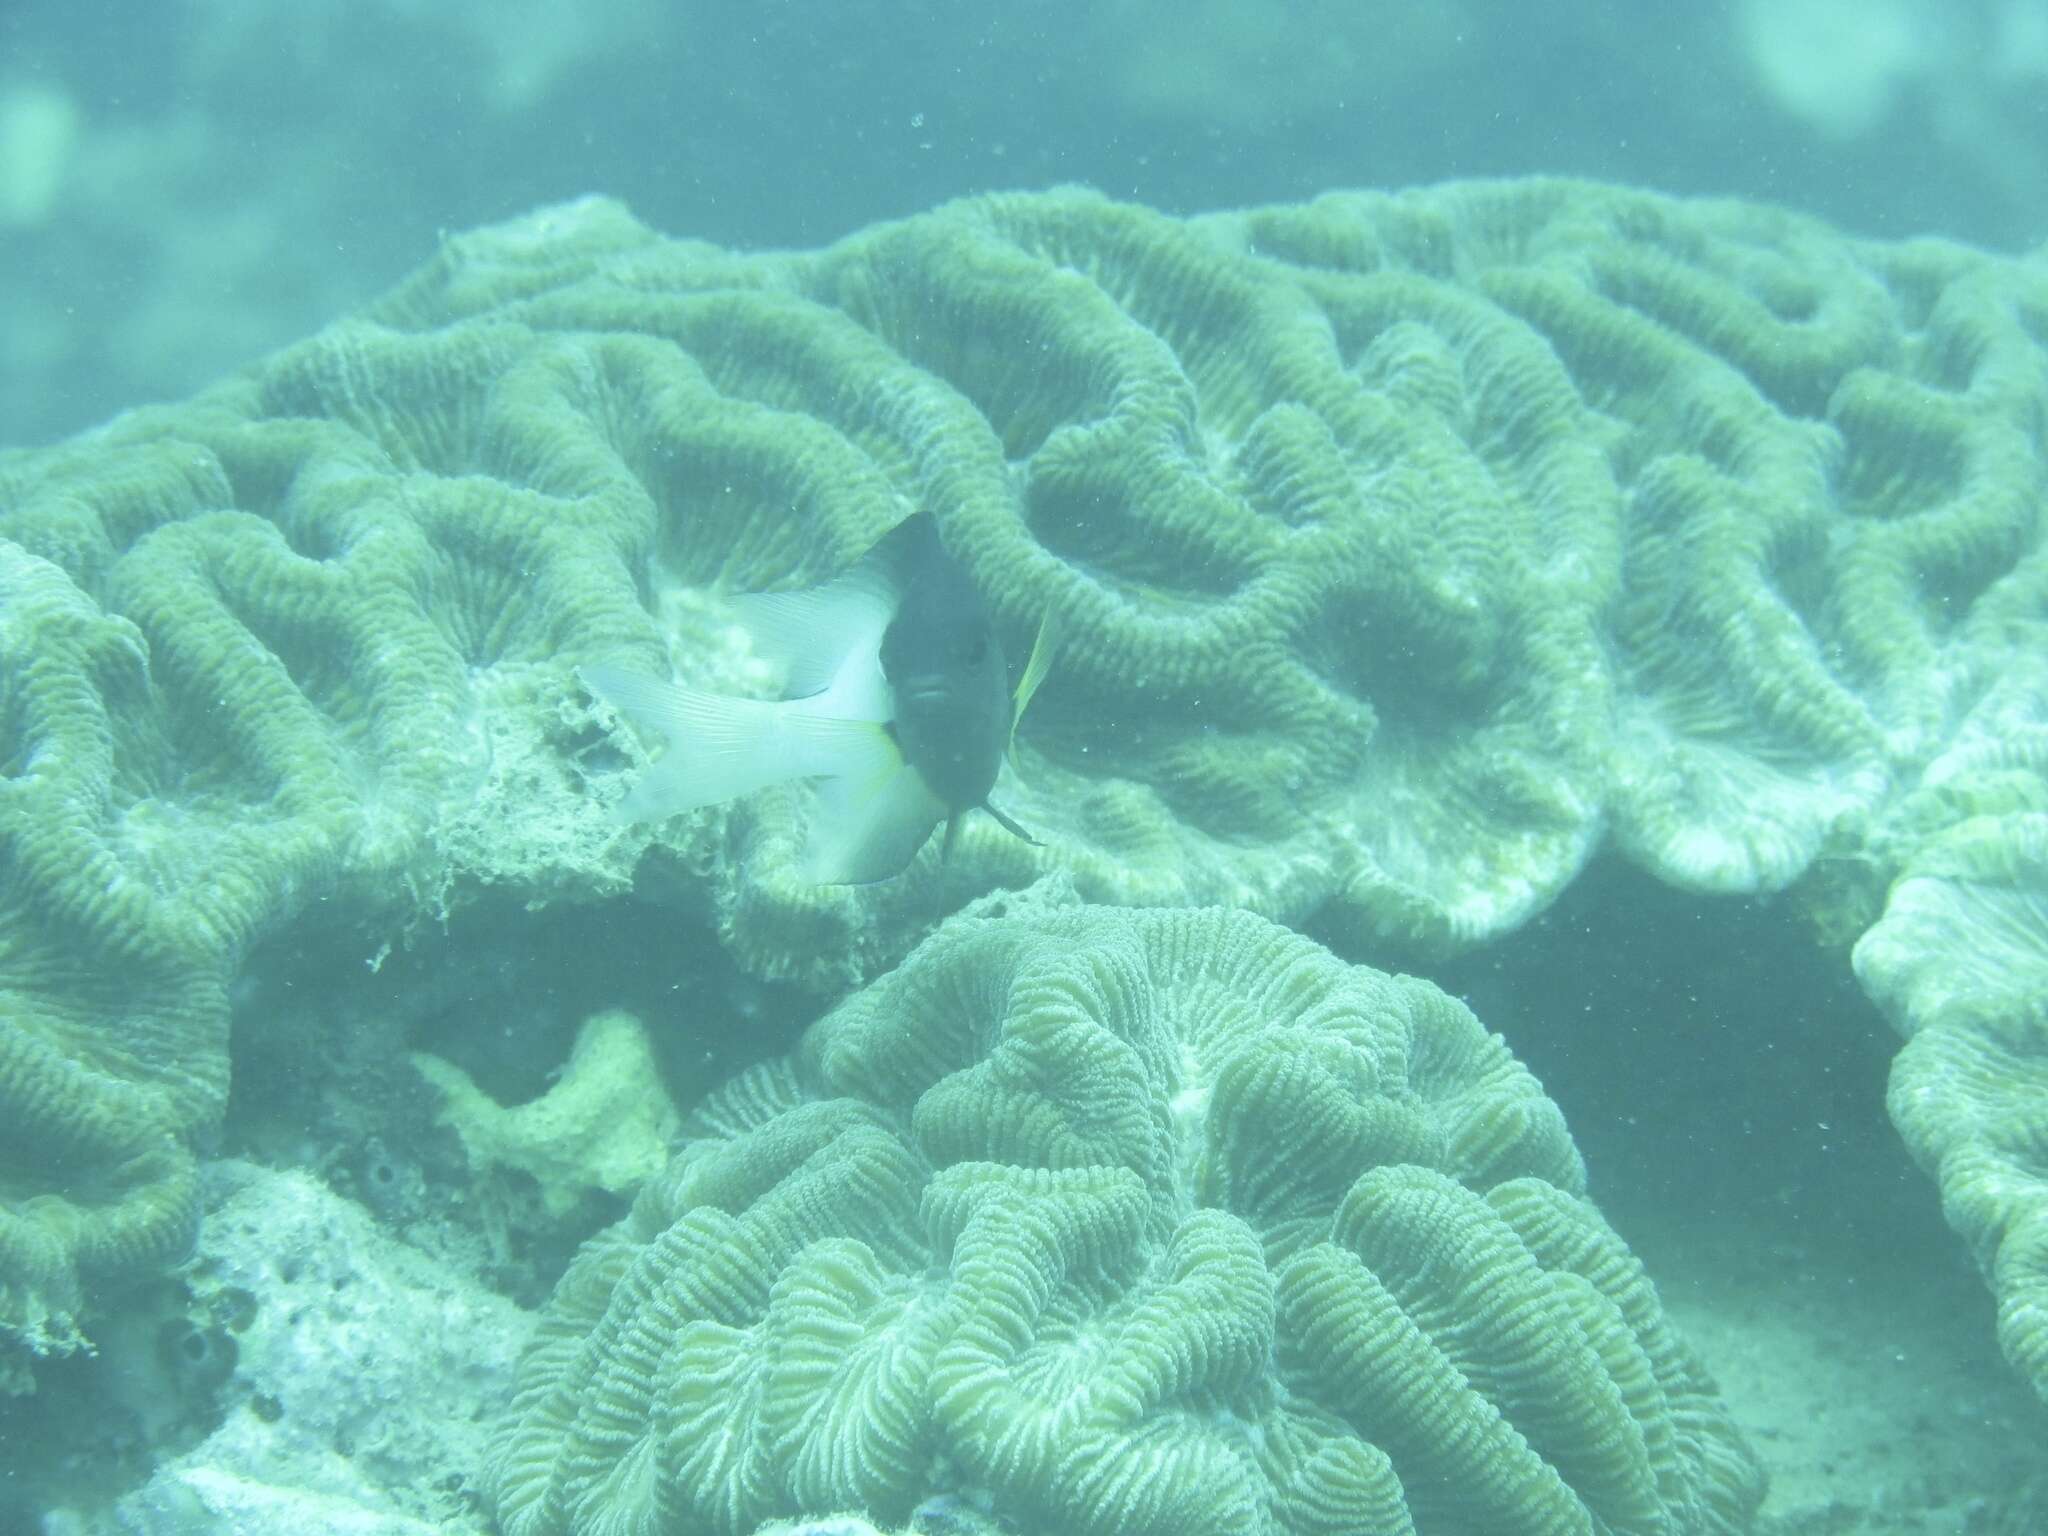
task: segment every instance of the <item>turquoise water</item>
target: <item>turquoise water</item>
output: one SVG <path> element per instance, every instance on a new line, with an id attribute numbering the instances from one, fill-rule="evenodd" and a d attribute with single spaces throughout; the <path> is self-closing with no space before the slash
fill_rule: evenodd
<path id="1" fill-rule="evenodd" d="M 608 0 L 575 11 L 538 4 L 83 5 L 17 0 L 0 19 L 1 256 L 11 277 L 0 297 L 0 443 L 43 442 L 143 399 L 175 397 L 361 303 L 415 265 L 439 235 L 596 189 L 623 199 L 656 228 L 738 246 L 809 245 L 970 192 L 1077 182 L 1174 212 L 1300 199 L 1337 186 L 1395 187 L 1472 176 L 1564 174 L 1779 201 L 1872 235 L 1937 234 L 2017 250 L 2048 238 L 2048 139 L 2037 108 L 2044 67 L 2036 6 L 1992 0 L 1938 6 L 1889 0 L 1865 18 L 1843 0 L 1685 6 L 1386 3 L 1148 3 L 704 5 Z"/>
<path id="2" fill-rule="evenodd" d="M 145 6 L 13 0 L 0 13 L 0 448 L 39 449 L 149 402 L 179 400 L 372 302 L 466 231 L 592 192 L 621 200 L 652 231 L 738 250 L 809 249 L 971 194 L 1078 184 L 1176 216 L 1474 178 L 1560 176 L 1781 205 L 1874 241 L 1927 235 L 2017 257 L 2048 238 L 2048 5 L 2030 0 L 1762 0 L 1714 5 L 1365 3 L 685 4 L 623 0 L 577 7 L 278 0 Z M 467 888 L 402 892 L 405 922 L 387 933 L 365 892 L 279 877 L 278 921 L 223 949 L 233 1080 L 223 1111 L 191 1134 L 206 1219 L 193 1261 L 129 1267 L 85 1296 L 77 1339 L 30 1339 L 34 1393 L 0 1396 L 0 1533 L 491 1530 L 487 1443 L 535 1317 L 581 1244 L 624 1211 L 697 1096 L 793 1045 L 805 1027 L 969 896 L 1014 880 L 1011 848 L 971 843 L 957 884 L 929 867 L 873 901 L 892 937 L 834 970 L 830 921 L 782 943 L 781 970 L 735 938 L 772 898 L 707 876 L 742 840 L 610 869 L 559 900 L 556 832 L 521 824 L 520 842 Z M 1583 872 L 1472 947 L 1411 945 L 1332 903 L 1299 925 L 1345 959 L 1426 976 L 1496 1030 L 1564 1112 L 1601 1211 L 1642 1260 L 1773 1480 L 1757 1532 L 2016 1536 L 2048 1529 L 2048 1412 L 1998 1350 L 1994 1300 L 1885 1112 L 1896 1032 L 1796 895 L 1680 892 L 1597 840 Z M 540 796 L 632 768 L 566 700 L 566 665 L 496 675 L 524 636 L 463 635 L 477 739 L 520 709 L 573 772 L 532 771 Z M 147 878 L 175 883 L 149 855 L 236 798 L 214 792 L 207 716 L 180 725 L 159 769 L 115 773 L 110 794 Z M 720 533 L 723 565 L 663 546 L 690 577 L 653 604 L 678 648 L 713 634 L 696 593 L 776 556 L 782 586 L 825 577 L 849 553 Z M 41 639 L 0 653 L 0 781 L 29 784 L 46 763 L 21 705 Z M 1082 783 L 1094 696 L 1054 675 L 1044 695 L 1044 763 Z M 498 1107 L 548 1103 L 590 1021 L 619 1011 L 641 1021 L 549 1120 L 509 1121 Z M 131 1005 L 38 967 L 0 946 L 0 1011 L 87 995 L 112 1020 Z M 1404 654 L 1329 664 L 1405 727 L 1442 701 L 1405 701 Z M 50 923 L 22 841 L 0 844 L 0 909 L 22 935 Z M 41 1212 L 46 1165 L 16 1129 L 0 1135 L 0 1204 Z M 466 612 L 517 614 L 529 569 L 433 589 Z M 1135 562 L 1192 612 L 1218 579 L 1168 546 Z M 1113 569 L 1131 551 L 1076 519 L 1055 547 L 1075 570 Z M 0 461 L 0 537 L 33 523 L 26 458 Z M 302 680 L 326 665 L 282 618 L 250 625 Z M 73 564 L 35 546 L 110 611 L 128 613 L 82 538 Z M 492 793 L 526 784 L 510 736 L 481 752 Z M 1147 726 L 1101 718 L 1103 752 L 1151 753 Z M 443 1093 L 479 1093 L 476 1137 L 458 1139 Z M 925 1510 L 917 1530 L 979 1529 L 964 1511 Z M 2048 943 L 2022 890 L 2016 945 Z M 737 690 L 762 682 L 724 651 L 715 674 Z M 255 474 L 224 477 L 256 504 L 282 493 Z M 325 375 L 304 385 L 340 415 L 347 390 Z M 1798 600 L 1803 554 L 1771 571 Z M 2040 556 L 2036 528 L 1992 564 Z M 1421 1536 L 1477 1532 L 1449 1516 Z"/>

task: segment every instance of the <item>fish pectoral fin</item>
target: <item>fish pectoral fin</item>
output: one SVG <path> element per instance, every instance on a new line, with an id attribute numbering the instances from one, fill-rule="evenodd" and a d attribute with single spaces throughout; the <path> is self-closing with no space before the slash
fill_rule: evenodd
<path id="1" fill-rule="evenodd" d="M 601 663 L 577 669 L 589 690 L 639 728 L 667 743 L 664 754 L 642 774 L 613 814 L 624 823 L 653 821 L 724 801 L 792 778 L 839 773 L 858 763 L 872 724 L 820 715 L 796 703 L 741 699 L 683 687 L 658 678 Z"/>
<path id="2" fill-rule="evenodd" d="M 1014 702 L 1005 754 L 1014 770 L 1016 766 L 1015 739 L 1017 727 L 1033 696 L 1049 671 L 1058 642 L 1058 624 L 1055 610 L 1048 608 L 1043 615 L 1025 668 L 1014 691 Z"/>
<path id="3" fill-rule="evenodd" d="M 876 744 L 860 769 L 820 780 L 802 858 L 803 876 L 821 884 L 864 884 L 890 878 L 907 868 L 948 809 L 915 769 L 904 761 L 891 736 L 881 726 L 872 726 Z"/>
<path id="4" fill-rule="evenodd" d="M 1040 847 L 1044 845 L 1016 821 L 992 804 L 985 801 L 982 807 L 1001 827 L 1031 846 Z"/>

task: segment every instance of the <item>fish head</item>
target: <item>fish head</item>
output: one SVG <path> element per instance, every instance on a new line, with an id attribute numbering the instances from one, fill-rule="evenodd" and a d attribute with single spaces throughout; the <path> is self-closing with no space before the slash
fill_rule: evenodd
<path id="1" fill-rule="evenodd" d="M 993 786 L 1009 739 L 1011 712 L 1005 658 L 988 613 L 963 572 L 949 560 L 906 588 L 901 606 L 883 635 L 880 660 L 893 703 L 892 728 L 903 757 L 950 810 L 958 812 L 983 804 Z"/>
<path id="2" fill-rule="evenodd" d="M 894 703 L 892 726 L 903 757 L 951 809 L 964 810 L 981 804 L 993 788 L 1009 736 L 1010 710 L 1003 656 L 993 631 L 985 626 L 949 628 L 938 637 L 939 646 L 923 648 L 914 662 L 901 661 L 891 669 L 885 646 L 884 669 Z"/>

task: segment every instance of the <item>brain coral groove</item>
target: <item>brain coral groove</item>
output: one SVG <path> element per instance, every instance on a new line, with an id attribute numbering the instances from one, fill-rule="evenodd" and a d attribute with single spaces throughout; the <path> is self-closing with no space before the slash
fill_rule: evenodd
<path id="1" fill-rule="evenodd" d="M 667 1173 L 649 1184 L 628 1219 L 587 1245 L 550 1301 L 497 1447 L 492 1475 L 507 1536 L 690 1530 L 737 1536 L 773 1520 L 850 1509 L 893 1523 L 933 1496 L 980 1500 L 1011 1528 L 1122 1536 L 1371 1531 L 1723 1533 L 1749 1529 L 1761 1476 L 1633 1259 L 1583 1196 L 1583 1171 L 1554 1104 L 1467 1010 L 1425 983 L 1346 966 L 1310 942 L 1241 912 L 1086 908 L 1025 901 L 1023 912 L 964 914 L 809 1031 L 794 1058 L 755 1068 L 706 1101 Z"/>
<path id="2" fill-rule="evenodd" d="M 2048 1061 L 2048 1028 L 2025 1006 L 2048 956 L 2029 818 L 2048 809 L 2043 424 L 2048 418 L 2048 269 L 1935 242 L 1860 243 L 1783 212 L 1554 181 L 1458 185 L 1179 220 L 1077 191 L 975 198 L 805 253 L 742 255 L 654 235 L 614 204 L 590 199 L 446 241 L 436 259 L 371 308 L 184 404 L 136 411 L 72 442 L 0 458 L 0 1123 L 0 1304 L 10 1384 L 26 1354 L 74 1343 L 83 1283 L 151 1273 L 190 1232 L 190 1138 L 219 1114 L 227 1078 L 225 997 L 250 942 L 318 910 L 327 932 L 361 934 L 364 956 L 492 883 L 536 905 L 617 895 L 643 866 L 750 971 L 835 994 L 862 982 L 975 892 L 1057 871 L 1096 901 L 1240 906 L 1356 949 L 1425 959 L 1504 934 L 1542 910 L 1602 847 L 1701 893 L 1788 890 L 1838 939 L 1911 1044 L 1891 1103 L 2000 1294 L 2007 1352 L 2048 1385 L 2048 1169 L 2028 1097 L 2003 1086 Z M 646 750 L 573 684 L 573 665 L 600 657 L 720 690 L 772 690 L 720 597 L 821 579 L 913 508 L 930 507 L 1020 655 L 1048 610 L 1065 638 L 998 800 L 1044 839 L 1039 849 L 971 820 L 951 868 L 864 890 L 806 888 L 795 876 L 805 792 L 790 788 L 620 836 L 603 817 Z M 1930 980 L 1960 949 L 1970 987 Z"/>

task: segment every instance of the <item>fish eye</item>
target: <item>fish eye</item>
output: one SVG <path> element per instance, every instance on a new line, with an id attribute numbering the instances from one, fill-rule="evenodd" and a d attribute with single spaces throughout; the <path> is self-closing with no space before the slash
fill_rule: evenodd
<path id="1" fill-rule="evenodd" d="M 988 642 L 985 636 L 976 636 L 970 645 L 968 655 L 969 664 L 978 664 L 984 660 L 988 653 Z"/>

